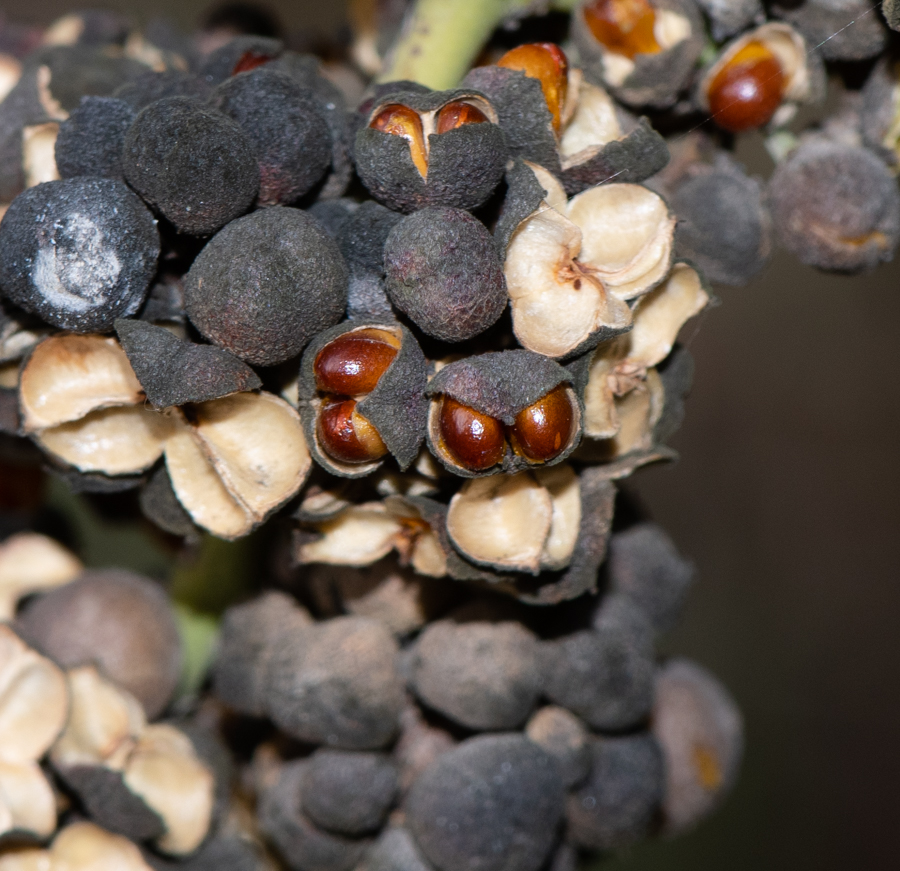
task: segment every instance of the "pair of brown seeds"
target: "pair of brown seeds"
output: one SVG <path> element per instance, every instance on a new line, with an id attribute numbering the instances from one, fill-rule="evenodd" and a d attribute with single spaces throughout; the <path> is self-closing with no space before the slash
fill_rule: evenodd
<path id="1" fill-rule="evenodd" d="M 366 463 L 385 457 L 387 449 L 377 431 L 367 419 L 356 410 L 358 398 L 370 394 L 399 351 L 399 342 L 390 332 L 371 328 L 345 334 L 326 345 L 316 356 L 314 367 L 317 388 L 326 395 L 317 424 L 318 439 L 330 456 L 345 463 Z M 515 452 L 536 463 L 547 462 L 559 456 L 570 442 L 574 423 L 574 412 L 566 384 L 561 384 L 516 415 L 513 425 L 509 426 L 448 396 L 440 396 L 439 434 L 442 445 L 461 466 L 470 471 L 481 471 L 502 462 L 508 440 Z"/>

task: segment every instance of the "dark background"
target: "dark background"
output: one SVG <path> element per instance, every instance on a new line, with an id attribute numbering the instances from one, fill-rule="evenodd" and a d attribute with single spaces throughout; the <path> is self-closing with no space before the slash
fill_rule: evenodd
<path id="1" fill-rule="evenodd" d="M 759 279 L 746 289 L 719 289 L 721 305 L 684 329 L 698 368 L 685 424 L 673 442 L 683 457 L 674 467 L 643 470 L 628 486 L 699 567 L 699 577 L 682 626 L 666 641 L 665 650 L 694 657 L 718 674 L 736 696 L 746 716 L 747 751 L 740 784 L 724 808 L 697 831 L 674 842 L 648 844 L 602 866 L 630 871 L 657 869 L 897 869 L 895 826 L 900 818 L 900 643 L 896 626 L 900 615 L 900 438 L 900 263 L 856 279 L 820 274 L 779 253 Z M 272 4 L 290 31 L 316 36 L 332 32 L 342 22 L 345 0 L 315 3 L 281 0 Z M 137 14 L 139 21 L 166 14 L 186 28 L 195 25 L 206 6 L 193 2 L 123 0 L 110 6 Z M 18 1 L 2 7 L 10 20 L 43 23 L 74 6 L 65 0 Z M 757 148 L 752 169 L 767 175 L 771 166 Z"/>

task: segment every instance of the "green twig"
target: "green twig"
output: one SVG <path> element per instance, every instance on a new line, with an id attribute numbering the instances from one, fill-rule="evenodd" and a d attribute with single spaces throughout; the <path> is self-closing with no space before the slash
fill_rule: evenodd
<path id="1" fill-rule="evenodd" d="M 453 88 L 469 69 L 494 30 L 505 21 L 528 14 L 546 12 L 551 8 L 569 12 L 578 0 L 555 0 L 540 2 L 533 0 L 417 0 L 390 54 L 380 81 L 408 79 L 435 89 Z"/>
<path id="2" fill-rule="evenodd" d="M 173 599 L 196 612 L 217 615 L 244 596 L 251 588 L 257 556 L 257 545 L 259 540 L 256 534 L 231 542 L 222 540 L 204 533 L 198 548 L 187 551 L 173 569 L 170 590 Z"/>

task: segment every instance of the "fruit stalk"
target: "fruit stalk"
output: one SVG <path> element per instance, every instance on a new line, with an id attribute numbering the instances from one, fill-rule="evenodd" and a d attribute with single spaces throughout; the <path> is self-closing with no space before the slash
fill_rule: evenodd
<path id="1" fill-rule="evenodd" d="M 493 31 L 506 20 L 543 10 L 569 11 L 575 6 L 574 0 L 467 0 L 416 0 L 404 24 L 402 31 L 387 60 L 378 81 L 412 80 L 434 89 L 446 89 L 454 87 L 470 68 Z"/>

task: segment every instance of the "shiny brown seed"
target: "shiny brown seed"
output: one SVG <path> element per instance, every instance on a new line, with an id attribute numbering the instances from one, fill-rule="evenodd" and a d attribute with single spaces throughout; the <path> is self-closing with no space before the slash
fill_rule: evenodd
<path id="1" fill-rule="evenodd" d="M 547 462 L 559 456 L 570 443 L 574 421 L 573 403 L 567 384 L 560 384 L 539 400 L 518 413 L 510 433 L 512 443 L 516 451 L 534 462 Z"/>
<path id="2" fill-rule="evenodd" d="M 655 12 L 648 0 L 593 0 L 584 5 L 583 11 L 585 20 L 594 37 L 610 51 L 632 59 L 638 54 L 654 54 L 662 51 L 654 34 Z"/>
<path id="3" fill-rule="evenodd" d="M 717 125 L 731 132 L 740 132 L 760 127 L 769 122 L 780 105 L 784 96 L 785 77 L 781 66 L 773 52 L 761 42 L 754 40 L 739 50 L 715 76 L 709 86 L 707 95 L 712 116 Z"/>
<path id="4" fill-rule="evenodd" d="M 369 122 L 369 127 L 394 135 L 399 136 L 407 140 L 413 162 L 423 178 L 427 176 L 428 161 L 421 119 L 413 109 L 399 104 L 389 104 L 380 110 L 376 116 Z"/>
<path id="5" fill-rule="evenodd" d="M 351 399 L 329 398 L 323 402 L 317 424 L 317 433 L 319 442 L 328 455 L 340 462 L 351 464 L 367 463 L 380 459 L 387 453 L 387 449 L 377 431 L 367 419 L 356 410 L 356 400 Z"/>
<path id="6" fill-rule="evenodd" d="M 446 395 L 441 403 L 439 426 L 442 445 L 458 465 L 471 471 L 482 471 L 501 462 L 505 449 L 505 443 L 503 426 L 501 422 L 459 402 Z"/>
<path id="7" fill-rule="evenodd" d="M 540 81 L 544 96 L 552 116 L 554 129 L 559 131 L 567 95 L 568 79 L 568 63 L 565 53 L 555 43 L 532 43 L 518 46 L 508 52 L 497 62 L 497 66 L 522 71 L 527 76 Z"/>
<path id="8" fill-rule="evenodd" d="M 461 101 L 456 101 L 443 106 L 437 116 L 437 133 L 441 134 L 465 125 L 476 123 L 484 123 L 489 120 L 480 109 L 468 103 Z"/>
<path id="9" fill-rule="evenodd" d="M 313 364 L 317 388 L 326 393 L 348 396 L 361 396 L 371 392 L 396 356 L 398 351 L 396 340 L 388 333 L 378 330 L 362 330 L 343 334 L 320 350 Z"/>

